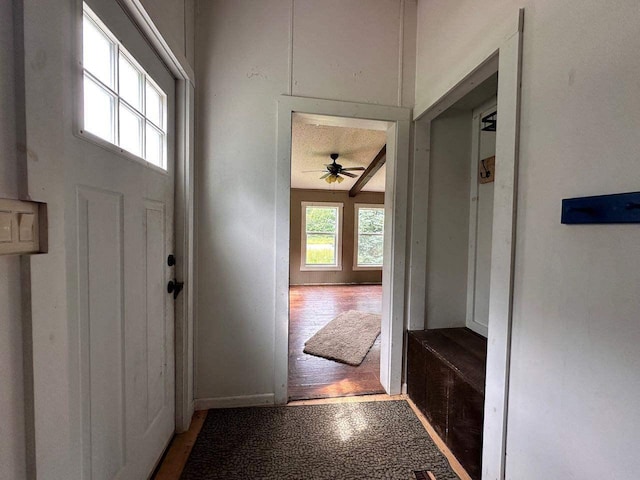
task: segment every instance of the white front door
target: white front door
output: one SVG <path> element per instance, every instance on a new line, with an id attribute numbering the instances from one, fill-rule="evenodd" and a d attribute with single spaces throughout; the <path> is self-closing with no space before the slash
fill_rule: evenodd
<path id="1" fill-rule="evenodd" d="M 32 260 L 35 458 L 38 479 L 135 480 L 147 479 L 174 433 L 175 417 L 174 340 L 174 297 L 166 291 L 168 282 L 174 278 L 174 267 L 168 266 L 167 257 L 174 252 L 174 191 L 175 79 L 116 1 L 88 0 L 90 7 L 116 41 L 109 50 L 98 38 L 95 57 L 111 52 L 115 80 L 106 88 L 95 82 L 98 93 L 91 111 L 116 115 L 102 124 L 93 122 L 94 131 L 106 135 L 99 125 L 112 127 L 115 144 L 126 138 L 131 143 L 140 133 L 142 154 L 160 149 L 163 160 L 157 167 L 93 135 L 82 107 L 83 79 L 89 64 L 107 85 L 113 79 L 104 72 L 105 62 L 78 58 L 51 34 L 48 45 L 38 35 L 51 24 L 61 36 L 71 23 L 64 15 L 74 16 L 78 39 L 82 39 L 82 3 L 67 2 L 58 10 L 40 12 L 37 7 L 27 9 L 27 55 L 42 49 L 63 73 L 67 65 L 75 65 L 71 83 L 66 75 L 45 77 L 29 64 L 27 68 L 27 136 L 43 153 L 42 160 L 29 164 L 29 191 L 33 198 L 41 198 L 49 204 L 49 253 Z M 166 142 L 155 142 L 152 118 L 157 118 L 144 74 L 137 93 L 147 98 L 133 108 L 135 94 L 124 89 L 125 66 L 119 56 L 122 46 L 166 96 L 161 126 L 166 134 Z M 44 83 L 53 100 L 37 99 L 37 91 Z M 78 130 L 74 132 L 65 115 L 76 115 Z M 112 98 L 111 108 L 101 108 L 103 98 Z M 131 121 L 133 117 L 141 121 L 139 131 Z M 79 10 L 66 11 L 71 3 Z"/>
<path id="2" fill-rule="evenodd" d="M 166 146 L 160 146 L 167 154 L 160 167 L 131 158 L 127 153 L 97 151 L 95 146 L 79 139 L 86 154 L 76 157 L 71 165 L 72 179 L 68 187 L 75 198 L 74 215 L 67 215 L 68 228 L 78 231 L 76 252 L 68 257 L 69 267 L 78 272 L 78 312 L 81 353 L 81 379 L 84 475 L 92 480 L 141 479 L 148 476 L 174 432 L 175 411 L 174 378 L 174 298 L 167 290 L 168 282 L 173 279 L 173 270 L 168 261 L 168 255 L 173 253 L 175 80 L 116 2 L 89 2 L 94 16 L 103 21 L 119 51 L 124 49 L 166 95 L 166 104 L 158 108 L 156 97 L 145 80 L 141 82 L 141 111 L 151 118 L 158 116 L 156 109 L 166 110 L 159 115 L 166 131 Z M 115 129 L 121 144 L 128 134 L 123 106 L 128 78 L 122 70 L 128 68 L 118 52 L 115 62 L 121 98 L 116 102 L 120 112 Z M 146 141 L 140 140 L 140 148 L 151 156 L 153 132 L 146 131 Z M 84 116 L 86 128 L 88 112 L 85 105 Z M 128 98 L 137 97 L 129 92 Z M 141 130 L 147 125 L 143 120 Z"/>
<path id="3" fill-rule="evenodd" d="M 167 257 L 173 247 L 173 175 L 163 174 L 116 155 L 101 155 L 80 160 L 91 163 L 84 175 L 75 177 L 69 193 L 75 196 L 75 215 L 67 217 L 67 227 L 78 231 L 76 252 L 67 259 L 69 268 L 77 272 L 78 318 L 80 353 L 80 392 L 81 396 L 83 479 L 145 479 L 174 432 L 174 300 L 166 288 L 174 270 L 167 265 Z"/>

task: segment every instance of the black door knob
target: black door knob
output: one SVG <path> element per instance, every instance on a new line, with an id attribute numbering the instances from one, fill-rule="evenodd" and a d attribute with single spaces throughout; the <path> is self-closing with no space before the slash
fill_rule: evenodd
<path id="1" fill-rule="evenodd" d="M 172 280 L 168 282 L 167 288 L 167 292 L 169 293 L 173 293 L 173 298 L 176 299 L 182 290 L 184 286 L 184 282 L 179 282 L 176 280 Z"/>

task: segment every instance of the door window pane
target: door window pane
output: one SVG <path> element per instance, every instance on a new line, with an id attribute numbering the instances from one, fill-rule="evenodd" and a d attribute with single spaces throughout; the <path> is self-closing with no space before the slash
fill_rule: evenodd
<path id="1" fill-rule="evenodd" d="M 143 78 L 142 73 L 129 62 L 124 55 L 120 54 L 119 61 L 119 94 L 126 102 L 140 112 L 143 110 L 143 91 L 142 93 Z"/>
<path id="2" fill-rule="evenodd" d="M 114 116 L 115 98 L 91 79 L 85 75 L 84 80 L 84 129 L 89 132 L 101 138 L 110 142 L 115 142 Z"/>
<path id="3" fill-rule="evenodd" d="M 83 64 L 85 69 L 106 85 L 115 90 L 115 72 L 113 59 L 115 46 L 107 36 L 100 30 L 96 24 L 85 15 L 83 18 Z"/>
<path id="4" fill-rule="evenodd" d="M 157 90 L 147 80 L 146 87 L 146 117 L 159 128 L 163 129 L 163 98 Z"/>
<path id="5" fill-rule="evenodd" d="M 129 108 L 123 104 L 120 104 L 120 146 L 124 149 L 131 153 L 138 156 L 142 156 L 142 129 L 143 121 L 141 117 L 135 113 Z"/>
<path id="6" fill-rule="evenodd" d="M 83 4 L 83 34 L 84 106 L 82 122 L 85 130 L 155 165 L 166 169 L 167 160 L 166 107 L 167 97 L 140 65 L 136 58 L 132 56 L 107 27 L 86 4 Z"/>
<path id="7" fill-rule="evenodd" d="M 160 167 L 164 167 L 163 154 L 164 135 L 147 122 L 146 129 L 146 160 L 155 165 Z"/>

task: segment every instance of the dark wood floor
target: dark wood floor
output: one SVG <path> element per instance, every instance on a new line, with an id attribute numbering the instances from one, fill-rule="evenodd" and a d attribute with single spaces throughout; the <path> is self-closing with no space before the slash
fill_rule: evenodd
<path id="1" fill-rule="evenodd" d="M 344 286 L 290 286 L 289 372 L 289 400 L 296 400 L 385 393 L 379 380 L 380 361 L 380 336 L 376 341 L 360 366 L 356 367 L 309 355 L 303 352 L 304 343 L 321 328 L 343 311 L 354 310 L 381 314 L 382 290 L 381 285 L 346 285 Z"/>

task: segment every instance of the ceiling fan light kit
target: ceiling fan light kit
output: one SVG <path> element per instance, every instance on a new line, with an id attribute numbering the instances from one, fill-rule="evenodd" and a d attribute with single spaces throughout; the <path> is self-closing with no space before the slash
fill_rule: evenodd
<path id="1" fill-rule="evenodd" d="M 351 178 L 355 178 L 358 176 L 349 171 L 363 171 L 366 169 L 363 167 L 357 167 L 345 168 L 341 165 L 336 163 L 337 158 L 338 160 L 339 154 L 337 153 L 332 153 L 330 156 L 332 160 L 332 163 L 326 165 L 326 173 L 319 178 L 324 180 L 329 184 L 337 182 L 337 183 L 341 183 L 345 180 L 343 176 L 347 176 Z"/>
<path id="2" fill-rule="evenodd" d="M 334 175 L 332 174 L 330 175 L 324 176 L 327 183 L 334 183 L 337 181 L 338 183 L 342 183 L 344 180 L 344 178 L 338 175 Z"/>

